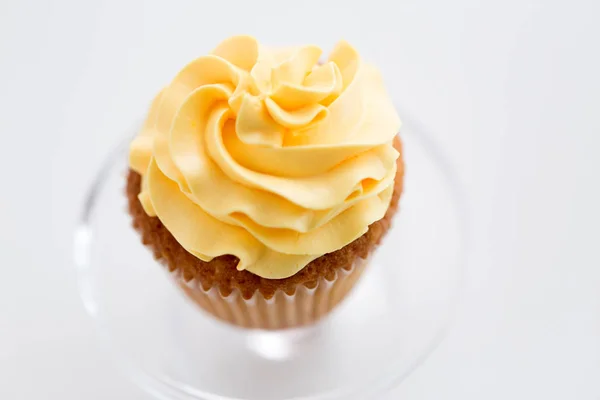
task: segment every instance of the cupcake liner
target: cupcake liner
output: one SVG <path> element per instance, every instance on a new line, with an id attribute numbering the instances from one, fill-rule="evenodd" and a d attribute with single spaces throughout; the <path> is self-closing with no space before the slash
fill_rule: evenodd
<path id="1" fill-rule="evenodd" d="M 235 289 L 227 296 L 223 296 L 217 287 L 213 287 L 206 291 L 196 279 L 186 281 L 179 269 L 170 273 L 175 282 L 186 294 L 188 298 L 207 312 L 222 321 L 244 328 L 272 330 L 292 328 L 313 324 L 334 309 L 348 293 L 354 285 L 368 264 L 368 260 L 358 257 L 349 268 L 339 268 L 333 280 L 327 280 L 322 276 L 314 288 L 310 288 L 299 284 L 292 296 L 278 289 L 271 298 L 266 299 L 260 291 L 256 291 L 250 299 L 244 299 L 239 290 Z"/>

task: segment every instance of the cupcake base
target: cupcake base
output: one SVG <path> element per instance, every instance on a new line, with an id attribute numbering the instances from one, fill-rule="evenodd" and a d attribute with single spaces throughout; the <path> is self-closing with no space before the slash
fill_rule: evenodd
<path id="1" fill-rule="evenodd" d="M 314 260 L 297 273 L 287 278 L 279 279 L 262 278 L 246 270 L 238 271 L 236 267 L 238 262 L 236 257 L 229 255 L 219 256 L 208 262 L 200 260 L 182 247 L 157 217 L 151 217 L 146 214 L 138 198 L 141 184 L 141 176 L 131 169 L 128 174 L 126 192 L 133 226 L 140 233 L 143 243 L 151 249 L 155 258 L 163 263 L 174 275 L 177 283 L 191 299 L 207 312 L 222 320 L 242 327 L 265 329 L 277 329 L 297 327 L 313 323 L 335 307 L 349 291 L 365 268 L 366 260 L 379 244 L 391 225 L 391 221 L 396 212 L 404 181 L 404 166 L 402 156 L 397 161 L 397 171 L 394 183 L 394 190 L 389 208 L 383 218 L 371 224 L 367 232 L 357 239 L 338 250 L 324 255 Z M 402 143 L 397 136 L 393 144 L 402 155 Z"/>
<path id="2" fill-rule="evenodd" d="M 343 268 L 338 270 L 334 279 L 330 281 L 322 276 L 314 287 L 299 286 L 293 294 L 288 294 L 282 290 L 277 290 L 274 295 L 268 298 L 258 291 L 249 299 L 245 299 L 238 289 L 233 290 L 229 295 L 223 296 L 216 287 L 204 291 L 201 284 L 195 280 L 186 281 L 178 270 L 171 274 L 173 278 L 190 299 L 207 312 L 222 321 L 246 328 L 263 329 L 273 330 L 299 327 L 315 323 L 337 306 L 350 290 L 366 268 L 368 261 L 358 257 L 348 270 Z"/>

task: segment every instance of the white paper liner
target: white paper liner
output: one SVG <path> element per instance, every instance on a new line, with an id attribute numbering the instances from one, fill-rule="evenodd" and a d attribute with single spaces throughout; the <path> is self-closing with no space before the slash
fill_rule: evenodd
<path id="1" fill-rule="evenodd" d="M 281 290 L 277 290 L 272 298 L 267 299 L 257 290 L 250 299 L 244 299 L 239 290 L 235 289 L 227 296 L 222 296 L 216 286 L 208 290 L 204 290 L 199 282 L 193 279 L 186 282 L 178 269 L 170 274 L 177 285 L 181 287 L 190 299 L 208 313 L 221 320 L 237 326 L 254 329 L 267 329 L 272 330 L 298 327 L 315 323 L 338 305 L 354 285 L 368 264 L 368 260 L 359 257 L 349 269 L 339 268 L 334 279 L 330 281 L 321 277 L 314 289 L 303 285 L 299 285 L 294 294 L 290 296 Z"/>

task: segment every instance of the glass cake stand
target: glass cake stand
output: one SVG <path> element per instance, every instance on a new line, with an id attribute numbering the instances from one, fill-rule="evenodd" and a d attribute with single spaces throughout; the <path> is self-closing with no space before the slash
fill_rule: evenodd
<path id="1" fill-rule="evenodd" d="M 429 355 L 444 336 L 452 317 L 460 286 L 466 248 L 466 205 L 451 168 L 425 132 L 414 123 L 405 122 L 401 130 L 406 166 L 405 188 L 394 223 L 361 280 L 347 299 L 319 324 L 306 328 L 271 332 L 239 329 L 217 321 L 187 300 L 169 278 L 165 269 L 155 261 L 132 227 L 124 192 L 127 167 L 127 139 L 112 152 L 91 185 L 80 224 L 75 234 L 75 256 L 81 297 L 117 367 L 144 390 L 159 399 L 193 400 L 318 400 L 375 398 L 395 387 Z"/>

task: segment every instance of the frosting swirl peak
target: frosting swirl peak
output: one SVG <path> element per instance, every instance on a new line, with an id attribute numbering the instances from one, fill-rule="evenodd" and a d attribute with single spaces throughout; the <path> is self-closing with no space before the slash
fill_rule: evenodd
<path id="1" fill-rule="evenodd" d="M 321 49 L 312 45 L 287 48 L 270 48 L 260 45 L 253 37 L 237 36 L 223 41 L 211 54 L 197 58 L 182 69 L 154 100 L 143 128 L 130 146 L 130 167 L 143 176 L 139 198 L 147 214 L 157 217 L 186 250 L 205 262 L 226 253 L 239 257 L 238 269 L 246 269 L 264 278 L 284 278 L 294 274 L 315 258 L 343 247 L 366 232 L 369 225 L 384 216 L 391 198 L 398 154 L 391 144 L 401 124 L 376 69 L 362 62 L 357 52 L 345 41 L 337 45 L 325 63 L 319 63 Z"/>

